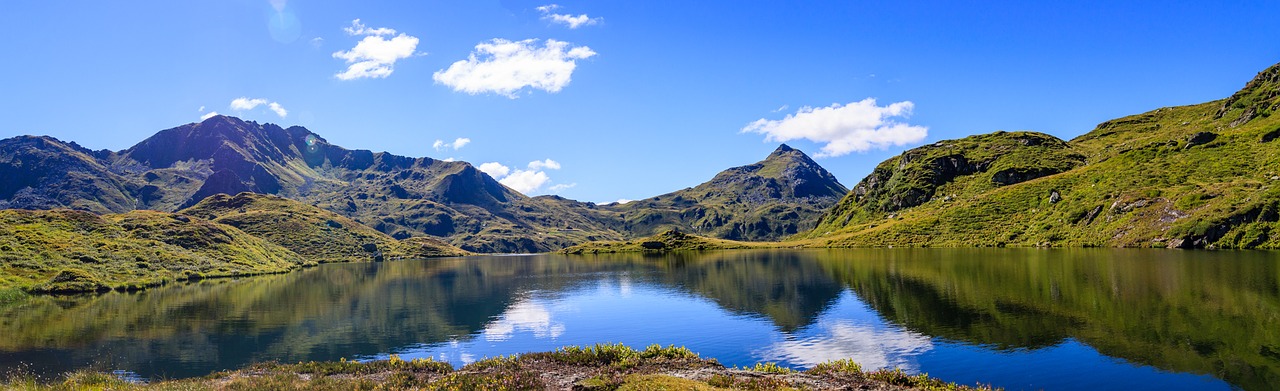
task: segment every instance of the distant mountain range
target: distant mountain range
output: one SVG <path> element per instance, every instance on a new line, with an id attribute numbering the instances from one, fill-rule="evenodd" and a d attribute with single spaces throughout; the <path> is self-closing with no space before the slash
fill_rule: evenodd
<path id="1" fill-rule="evenodd" d="M 468 163 L 405 157 L 383 152 L 345 149 L 300 126 L 286 128 L 216 115 L 201 122 L 164 130 L 123 151 L 91 150 L 49 137 L 24 136 L 0 140 L 0 209 L 78 209 L 102 214 L 144 209 L 175 212 L 218 194 L 258 193 L 276 195 L 324 208 L 399 239 L 428 235 L 440 237 L 461 248 L 478 252 L 543 252 L 593 240 L 615 240 L 649 235 L 661 229 L 674 228 L 737 240 L 777 240 L 812 228 L 820 214 L 839 200 L 847 190 L 831 174 L 797 150 L 784 145 L 760 163 L 726 170 L 710 181 L 696 187 L 626 204 L 597 205 L 553 196 L 529 197 L 506 187 Z"/>
<path id="2" fill-rule="evenodd" d="M 1228 99 L 1194 105 L 1166 108 L 1105 122 L 1086 134 L 1069 141 L 1036 132 L 996 132 L 925 145 L 884 161 L 850 191 L 804 153 L 783 145 L 759 163 L 727 169 L 699 186 L 624 204 L 599 205 L 552 196 L 529 197 L 506 187 L 470 164 L 341 148 L 303 127 L 282 127 L 220 116 L 162 131 L 124 151 L 94 151 L 49 137 L 24 136 L 0 140 L 0 209 L 75 209 L 103 214 L 145 209 L 175 212 L 218 194 L 256 193 L 274 195 L 349 218 L 395 239 L 431 236 L 473 252 L 547 252 L 590 241 L 634 240 L 674 229 L 690 234 L 741 241 L 787 241 L 797 246 L 1063 246 L 1280 248 L 1280 115 L 1280 64 L 1263 71 Z M 226 216 L 203 216 L 218 221 Z"/>

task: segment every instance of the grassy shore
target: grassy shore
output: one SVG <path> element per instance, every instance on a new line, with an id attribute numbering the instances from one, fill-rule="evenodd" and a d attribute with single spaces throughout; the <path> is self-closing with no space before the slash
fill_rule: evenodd
<path id="1" fill-rule="evenodd" d="M 0 384 L 4 389 L 25 390 L 70 390 L 93 389 L 132 390 L 453 390 L 787 390 L 811 389 L 824 390 L 847 389 L 882 390 L 965 390 L 977 388 L 948 383 L 922 375 L 908 375 L 898 370 L 865 371 L 848 359 L 820 364 L 806 371 L 794 371 L 768 362 L 748 368 L 727 368 L 712 359 L 705 359 L 683 347 L 653 345 L 641 351 L 622 345 L 600 344 L 585 348 L 573 346 L 547 352 L 486 359 L 455 369 L 450 364 L 429 359 L 403 360 L 394 355 L 388 360 L 364 362 L 346 361 L 287 364 L 263 363 L 232 371 L 214 373 L 202 378 L 135 383 L 105 372 L 77 371 L 51 381 L 21 373 L 10 373 Z"/>
<path id="2" fill-rule="evenodd" d="M 560 250 L 559 253 L 568 254 L 589 254 L 643 252 L 694 251 L 713 250 L 782 248 L 794 246 L 786 242 L 744 242 L 698 236 L 681 232 L 677 230 L 669 230 L 649 237 L 625 241 L 597 241 L 580 244 Z"/>

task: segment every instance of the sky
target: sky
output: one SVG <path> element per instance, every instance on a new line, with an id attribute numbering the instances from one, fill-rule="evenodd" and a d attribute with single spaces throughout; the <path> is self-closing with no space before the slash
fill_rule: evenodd
<path id="1" fill-rule="evenodd" d="M 1280 61 L 1280 2 L 1012 1 L 969 2 L 847 1 L 377 1 L 337 2 L 298 0 L 71 1 L 15 0 L 1 4 L 0 137 L 48 135 L 95 149 L 122 150 L 161 130 L 197 121 L 211 112 L 285 126 L 302 125 L 340 147 L 471 162 L 509 186 L 530 195 L 551 194 L 600 203 L 645 198 L 697 185 L 724 169 L 760 161 L 782 142 L 808 153 L 850 188 L 880 162 L 915 146 L 999 130 L 1034 130 L 1070 140 L 1106 120 L 1164 107 L 1199 103 L 1228 97 L 1261 70 Z"/>

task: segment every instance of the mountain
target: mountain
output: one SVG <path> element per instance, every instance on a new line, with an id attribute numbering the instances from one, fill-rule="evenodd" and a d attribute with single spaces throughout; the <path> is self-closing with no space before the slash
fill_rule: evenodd
<path id="1" fill-rule="evenodd" d="M 783 144 L 762 161 L 749 165 L 731 168 L 721 172 L 709 181 L 696 186 L 642 200 L 609 205 L 604 208 L 615 213 L 613 226 L 620 231 L 629 233 L 632 237 L 652 235 L 672 229 L 723 239 L 743 241 L 776 241 L 812 228 L 821 214 L 839 201 L 848 190 L 831 174 L 802 152 Z"/>
<path id="2" fill-rule="evenodd" d="M 799 151 L 785 145 L 757 164 L 728 169 L 703 185 L 623 205 L 596 205 L 553 196 L 529 197 L 506 187 L 468 163 L 405 157 L 384 152 L 342 149 L 303 127 L 284 127 L 217 115 L 201 121 L 163 130 L 123 151 L 93 151 L 49 137 L 22 136 L 0 141 L 0 208 L 25 209 L 67 208 L 105 214 L 143 209 L 173 212 L 195 206 L 212 195 L 249 193 L 274 195 L 340 215 L 401 241 L 411 238 L 429 248 L 435 236 L 457 247 L 474 252 L 546 252 L 590 241 L 642 237 L 673 228 L 708 236 L 738 240 L 775 240 L 811 228 L 821 211 L 836 203 L 845 190 L 833 176 Z M 201 212 L 206 218 L 221 219 L 220 215 Z"/>
<path id="3" fill-rule="evenodd" d="M 1280 77 L 1279 64 L 1263 71 L 1228 99 L 1187 106 L 1170 107 L 1104 122 L 1091 131 L 1067 142 L 1043 134 L 1028 132 L 1000 132 L 944 141 L 913 149 L 880 164 L 819 221 L 817 228 L 803 235 L 818 246 L 974 246 L 1060 246 L 1280 248 L 1280 126 Z"/>
<path id="4" fill-rule="evenodd" d="M 105 158 L 112 156 L 109 151 L 90 151 L 74 143 L 65 143 L 52 137 L 21 136 L 0 141 L 0 209 L 37 209 L 70 208 L 98 213 L 122 212 L 134 209 L 136 202 L 133 195 L 140 190 L 138 185 L 110 170 Z"/>

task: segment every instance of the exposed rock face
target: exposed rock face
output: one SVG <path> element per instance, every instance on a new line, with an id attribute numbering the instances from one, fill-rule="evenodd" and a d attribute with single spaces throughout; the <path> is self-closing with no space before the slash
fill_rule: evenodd
<path id="1" fill-rule="evenodd" d="M 135 195 L 142 187 L 108 169 L 100 157 L 110 154 L 105 151 L 96 152 L 85 149 L 73 143 L 65 143 L 51 137 L 21 136 L 0 141 L 0 208 L 35 209 L 45 209 L 68 207 L 100 213 L 121 212 L 134 209 L 137 205 Z"/>
<path id="2" fill-rule="evenodd" d="M 1185 148 L 1190 148 L 1195 146 L 1207 144 L 1207 143 L 1211 142 L 1217 138 L 1217 134 L 1210 132 L 1197 132 L 1188 137 L 1187 142 Z"/>

